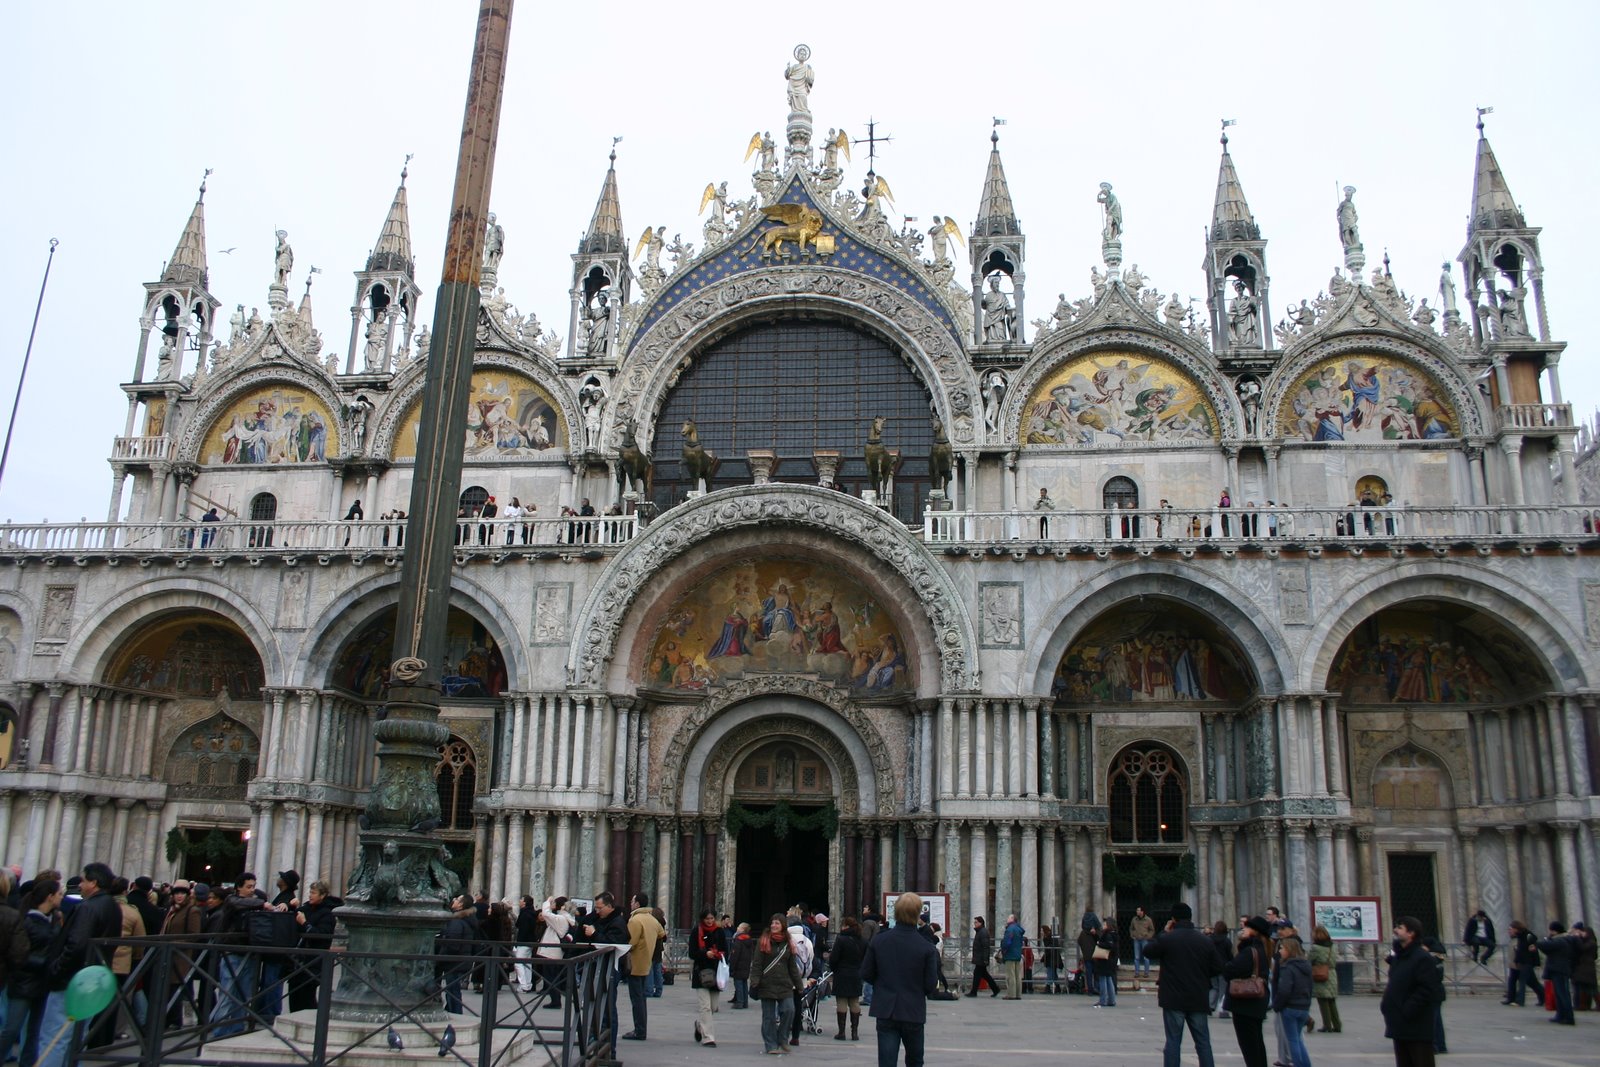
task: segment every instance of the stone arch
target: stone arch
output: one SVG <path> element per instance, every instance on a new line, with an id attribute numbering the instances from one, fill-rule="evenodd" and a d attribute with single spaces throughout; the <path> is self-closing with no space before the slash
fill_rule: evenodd
<path id="1" fill-rule="evenodd" d="M 658 415 L 685 362 L 718 338 L 761 317 L 776 313 L 782 316 L 826 314 L 878 334 L 900 350 L 928 389 L 935 412 L 955 445 L 974 445 L 977 441 L 975 399 L 978 395 L 977 377 L 951 330 L 913 297 L 883 281 L 853 271 L 824 267 L 776 267 L 744 272 L 706 287 L 667 313 L 630 344 L 627 369 L 620 376 L 604 440 L 609 440 L 617 420 L 631 416 L 639 425 L 641 445 L 649 449 Z"/>
<path id="2" fill-rule="evenodd" d="M 400 575 L 398 568 L 351 586 L 323 610 L 307 632 L 318 635 L 299 661 L 293 665 L 291 685 L 318 688 L 324 686 L 344 645 L 380 611 L 398 604 Z M 509 688 L 517 688 L 519 681 L 532 677 L 526 639 L 507 607 L 489 590 L 457 569 L 452 575 L 449 605 L 473 615 L 489 629 L 505 659 Z"/>
<path id="3" fill-rule="evenodd" d="M 583 419 L 574 388 L 550 359 L 541 353 L 512 352 L 501 349 L 479 347 L 474 351 L 473 371 L 496 370 L 528 377 L 551 398 L 565 425 L 568 451 L 580 450 L 584 435 Z M 415 405 L 421 403 L 427 366 L 427 360 L 418 359 L 407 364 L 396 376 L 389 398 L 375 414 L 369 452 L 375 456 L 392 456 L 396 437 L 407 415 Z"/>
<path id="4" fill-rule="evenodd" d="M 1194 776 L 1190 766 L 1198 756 L 1191 744 L 1175 743 L 1175 738 L 1153 735 L 1133 736 L 1129 733 L 1118 737 L 1115 750 L 1110 753 L 1101 770 L 1111 843 L 1118 847 L 1176 843 L 1187 839 L 1189 828 L 1189 812 L 1193 799 Z M 1172 841 L 1165 840 L 1165 831 L 1159 831 L 1154 841 L 1140 835 L 1137 793 L 1129 798 L 1131 809 L 1126 813 L 1129 824 L 1127 838 L 1116 837 L 1123 813 L 1117 810 L 1119 806 L 1116 785 L 1120 777 L 1127 777 L 1131 788 L 1141 773 L 1151 773 L 1150 759 L 1154 749 L 1171 762 L 1165 770 L 1177 776 L 1181 800 L 1176 816 L 1178 823 Z M 1158 813 L 1164 821 L 1167 814 L 1163 795 L 1167 783 L 1163 774 L 1156 799 Z M 1127 769 L 1131 762 L 1137 762 L 1139 769 L 1130 774 Z M 1142 752 L 1143 758 L 1133 761 L 1129 757 Z"/>
<path id="5" fill-rule="evenodd" d="M 964 602 L 952 579 L 926 548 L 897 521 L 853 496 L 810 486 L 767 484 L 712 493 L 673 508 L 617 554 L 598 577 L 576 620 L 568 661 L 569 685 L 599 690 L 607 666 L 617 650 L 623 623 L 655 574 L 694 546 L 736 530 L 757 527 L 767 533 L 778 526 L 816 532 L 842 540 L 899 578 L 920 603 L 927 619 L 929 646 L 923 657 L 937 655 L 940 692 L 951 693 L 977 688 L 976 632 Z M 923 671 L 921 685 L 929 686 L 931 672 Z"/>
<path id="6" fill-rule="evenodd" d="M 1572 692 L 1590 686 L 1581 650 L 1586 646 L 1582 635 L 1571 628 L 1568 616 L 1525 585 L 1450 560 L 1408 561 L 1381 570 L 1346 590 L 1340 598 L 1322 610 L 1305 640 L 1307 655 L 1294 673 L 1300 690 L 1315 691 L 1325 688 L 1338 653 L 1356 626 L 1381 610 L 1413 601 L 1441 601 L 1466 606 L 1495 616 L 1509 633 L 1522 635 L 1526 651 L 1544 667 L 1553 687 Z"/>
<path id="7" fill-rule="evenodd" d="M 201 450 L 215 423 L 231 405 L 249 393 L 264 386 L 276 384 L 313 394 L 327 409 L 335 423 L 329 427 L 328 459 L 333 459 L 344 439 L 344 427 L 341 416 L 342 401 L 330 386 L 326 377 L 303 365 L 284 363 L 263 365 L 228 378 L 216 377 L 219 388 L 204 395 L 193 415 L 184 422 L 175 458 L 179 462 L 202 463 Z"/>
<path id="8" fill-rule="evenodd" d="M 127 589 L 88 611 L 87 616 L 101 621 L 97 625 L 79 630 L 62 649 L 58 676 L 98 680 L 124 641 L 158 616 L 196 610 L 216 614 L 239 628 L 260 656 L 267 685 L 280 685 L 287 665 L 271 622 L 235 590 L 200 578 L 159 578 Z"/>
<path id="9" fill-rule="evenodd" d="M 169 784 L 169 798 L 180 799 L 243 801 L 246 797 L 246 786 L 255 777 L 261 756 L 259 735 L 248 724 L 230 714 L 226 707 L 219 707 L 214 714 L 190 725 L 177 735 L 165 755 L 163 780 Z"/>
<path id="10" fill-rule="evenodd" d="M 1464 746 L 1444 733 L 1425 730 L 1417 727 L 1411 715 L 1407 713 L 1402 715 L 1399 731 L 1391 737 L 1390 743 L 1370 746 L 1361 751 L 1351 769 L 1351 781 L 1354 800 L 1364 805 L 1372 805 L 1375 774 L 1380 764 L 1390 756 L 1409 747 L 1424 753 L 1437 762 L 1444 773 L 1453 796 L 1461 798 L 1461 785 L 1471 780 L 1470 758 Z"/>
<path id="11" fill-rule="evenodd" d="M 1295 655 L 1279 629 L 1264 621 L 1268 613 L 1244 609 L 1255 602 L 1249 594 L 1214 575 L 1197 575 L 1194 566 L 1147 559 L 1115 567 L 1076 587 L 1072 592 L 1036 615 L 1055 631 L 1045 640 L 1033 639 L 1028 642 L 1029 658 L 1021 665 L 1020 678 L 1033 678 L 1033 694 L 1049 696 L 1056 666 L 1081 630 L 1116 605 L 1141 597 L 1152 597 L 1184 604 L 1207 616 L 1236 643 L 1246 665 L 1253 669 L 1259 693 L 1285 692 L 1294 676 Z"/>
<path id="12" fill-rule="evenodd" d="M 1385 807 L 1397 810 L 1418 809 L 1433 811 L 1453 810 L 1455 806 L 1453 777 L 1450 772 L 1448 762 L 1426 748 L 1408 740 L 1403 744 L 1391 748 L 1372 762 L 1370 779 L 1366 784 L 1368 793 L 1365 798 L 1374 809 Z M 1379 795 L 1379 776 L 1395 757 L 1404 756 L 1408 753 L 1423 756 L 1436 765 L 1442 776 L 1442 790 L 1432 795 L 1412 795 L 1410 804 L 1402 806 L 1399 797 L 1389 797 L 1387 803 Z"/>
<path id="13" fill-rule="evenodd" d="M 707 787 L 720 791 L 727 773 L 736 764 L 734 753 L 784 732 L 817 748 L 826 756 L 839 791 L 841 811 L 852 816 L 874 816 L 894 809 L 895 777 L 886 740 L 845 691 L 810 679 L 759 676 L 741 681 L 715 694 L 686 717 L 669 740 L 662 761 L 661 802 L 668 810 L 707 811 Z M 721 767 L 722 779 L 710 774 L 712 766 Z"/>
<path id="14" fill-rule="evenodd" d="M 1039 343 L 1031 360 L 1012 376 L 1001 411 L 1001 436 L 1004 441 L 1020 442 L 1028 399 L 1049 374 L 1068 362 L 1101 351 L 1134 351 L 1164 360 L 1188 375 L 1202 391 L 1217 417 L 1220 439 L 1232 439 L 1244 436 L 1244 421 L 1237 397 L 1209 358 L 1204 358 L 1176 339 L 1132 326 L 1075 332 L 1070 330 L 1052 334 Z"/>
<path id="15" fill-rule="evenodd" d="M 1304 375 L 1318 364 L 1357 354 L 1385 355 L 1410 364 L 1430 377 L 1443 388 L 1461 423 L 1453 441 L 1484 434 L 1488 423 L 1486 402 L 1470 384 L 1470 376 L 1444 348 L 1442 342 L 1435 348 L 1425 346 L 1412 339 L 1386 333 L 1358 331 L 1338 334 L 1311 344 L 1280 364 L 1264 382 L 1261 400 L 1261 435 L 1264 440 L 1282 439 L 1284 434 L 1278 415 L 1288 393 Z"/>

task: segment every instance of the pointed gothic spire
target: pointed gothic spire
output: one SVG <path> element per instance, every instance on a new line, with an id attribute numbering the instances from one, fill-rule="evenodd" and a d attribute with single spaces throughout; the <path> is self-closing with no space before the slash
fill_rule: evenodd
<path id="1" fill-rule="evenodd" d="M 979 210 L 973 233 L 974 237 L 995 236 L 1015 236 L 1021 234 L 1020 222 L 1016 216 L 998 148 L 998 129 L 991 133 L 992 146 Z"/>
<path id="2" fill-rule="evenodd" d="M 1212 241 L 1260 240 L 1260 230 L 1250 210 L 1227 146 L 1229 141 L 1224 128 L 1221 138 L 1222 152 L 1217 185 L 1212 226 Z"/>
<path id="3" fill-rule="evenodd" d="M 162 274 L 162 281 L 183 284 L 197 284 L 203 289 L 208 287 L 208 273 L 205 238 L 205 225 L 203 200 L 206 189 L 206 179 L 212 171 L 207 168 L 199 189 L 198 197 L 175 249 Z"/>
<path id="4" fill-rule="evenodd" d="M 609 156 L 610 162 L 599 198 L 587 232 L 580 246 L 580 252 L 594 254 L 627 254 L 627 243 L 622 224 L 615 168 L 616 153 L 614 146 Z"/>
<path id="5" fill-rule="evenodd" d="M 311 296 L 311 289 L 315 273 L 319 273 L 320 269 L 313 266 L 307 276 L 304 293 L 296 313 L 308 330 L 313 326 L 313 316 Z"/>
<path id="6" fill-rule="evenodd" d="M 403 168 L 399 184 L 378 240 L 369 255 L 366 267 L 367 271 L 400 270 L 410 273 L 414 270 L 409 229 L 407 196 L 405 183 L 408 171 L 408 163 Z"/>
<path id="7" fill-rule="evenodd" d="M 1477 229 L 1518 229 L 1527 227 L 1525 218 L 1512 195 L 1492 149 L 1484 132 L 1483 114 L 1490 109 L 1480 109 L 1477 125 L 1479 133 L 1477 149 L 1473 193 L 1473 205 L 1468 234 Z"/>

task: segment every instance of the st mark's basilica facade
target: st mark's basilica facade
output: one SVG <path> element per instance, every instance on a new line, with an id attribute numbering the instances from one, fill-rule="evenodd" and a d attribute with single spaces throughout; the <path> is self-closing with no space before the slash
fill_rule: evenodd
<path id="1" fill-rule="evenodd" d="M 1207 922 L 1275 904 L 1302 915 L 1311 896 L 1366 896 L 1452 929 L 1480 903 L 1495 920 L 1599 914 L 1600 557 L 1575 468 L 1578 428 L 1561 396 L 1538 241 L 1483 135 L 1454 195 L 1473 209 L 1461 252 L 1428 300 L 1412 300 L 1365 253 L 1353 189 L 1326 225 L 1344 260 L 1322 294 L 1270 294 L 1268 243 L 1223 140 L 1199 315 L 1123 263 L 1123 205 L 1103 184 L 1101 264 L 1079 300 L 1029 298 L 1025 229 L 993 139 L 973 224 L 902 230 L 885 217 L 883 179 L 845 180 L 849 141 L 812 123 L 809 51 L 795 50 L 783 134 L 753 139 L 751 193 L 707 186 L 698 251 L 654 228 L 630 241 L 615 157 L 574 260 L 566 321 L 547 331 L 495 283 L 504 237 L 491 216 L 469 413 L 438 779 L 446 840 L 467 883 L 500 895 L 651 890 L 679 926 L 705 901 L 752 919 L 799 899 L 831 914 L 903 889 L 949 892 L 954 915 L 1020 913 L 1025 926 L 1188 899 Z M 12 751 L 0 779 L 0 856 L 31 871 L 103 857 L 120 872 L 224 878 L 291 867 L 341 886 L 350 874 L 386 680 L 427 352 L 403 178 L 356 284 L 349 335 L 292 298 L 294 251 L 284 232 L 261 310 L 208 291 L 203 189 L 169 262 L 148 284 L 107 523 L 8 528 L 0 548 L 0 681 Z"/>

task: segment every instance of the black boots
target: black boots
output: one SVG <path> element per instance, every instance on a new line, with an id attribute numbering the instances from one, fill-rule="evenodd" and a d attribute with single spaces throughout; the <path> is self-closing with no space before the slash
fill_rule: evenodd
<path id="1" fill-rule="evenodd" d="M 846 1040 L 845 1025 L 846 1027 L 846 1013 L 842 1012 L 837 1012 L 838 1030 L 833 1040 L 842 1041 Z"/>
<path id="2" fill-rule="evenodd" d="M 860 1013 L 850 1015 L 851 1029 L 851 1034 L 850 1039 L 853 1041 L 859 1041 L 859 1035 Z"/>

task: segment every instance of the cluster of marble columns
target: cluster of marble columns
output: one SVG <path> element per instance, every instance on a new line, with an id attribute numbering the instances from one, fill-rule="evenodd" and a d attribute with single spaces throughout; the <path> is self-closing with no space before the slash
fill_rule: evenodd
<path id="1" fill-rule="evenodd" d="M 109 863 L 114 871 L 156 876 L 170 868 L 165 855 L 166 828 L 163 824 L 164 799 L 113 797 L 35 789 L 26 791 L 0 790 L 0 845 L 4 846 L 5 862 L 20 863 L 27 878 L 49 867 L 61 870 L 65 878 L 79 872 L 85 863 L 97 860 Z"/>
<path id="2" fill-rule="evenodd" d="M 539 903 L 550 895 L 589 897 L 610 874 L 602 858 L 601 826 L 610 824 L 594 811 L 499 811 L 477 817 L 474 828 L 476 885 L 487 889 L 491 899 L 518 898 L 526 893 Z M 630 891 L 619 883 L 608 887 L 620 894 Z M 615 840 L 615 831 L 606 836 Z"/>
<path id="3" fill-rule="evenodd" d="M 1594 698 L 1554 694 L 1521 705 L 1473 712 L 1469 723 L 1474 775 L 1469 784 L 1471 797 L 1456 797 L 1457 801 L 1481 806 L 1545 797 L 1588 796 L 1593 788 L 1595 753 L 1587 742 L 1588 726 L 1595 713 Z"/>
<path id="4" fill-rule="evenodd" d="M 634 778 L 628 769 L 642 759 L 641 744 L 648 744 L 647 732 L 641 741 L 641 724 L 630 715 L 628 702 L 613 702 L 603 695 L 562 693 L 505 695 L 498 730 L 496 781 L 501 787 L 552 790 L 609 791 Z M 614 805 L 625 802 L 619 797 L 613 797 Z"/>
<path id="5" fill-rule="evenodd" d="M 354 790 L 369 788 L 375 766 L 375 742 L 372 735 L 373 709 L 365 703 L 336 694 L 310 689 L 268 689 L 263 689 L 262 762 L 257 776 L 267 782 L 323 783 Z"/>
<path id="6" fill-rule="evenodd" d="M 362 809 L 355 805 L 289 801 L 259 801 L 251 804 L 250 836 L 242 869 L 255 872 L 264 888 L 270 886 L 277 871 L 292 869 L 301 873 L 303 886 L 316 879 L 326 879 L 338 894 L 353 871 L 358 855 L 358 820 Z M 232 880 L 239 871 L 221 872 L 226 879 Z"/>
<path id="7" fill-rule="evenodd" d="M 33 769 L 63 773 L 91 774 L 144 779 L 155 778 L 167 755 L 154 750 L 158 724 L 171 699 L 112 687 L 53 684 L 33 687 L 20 700 L 18 736 L 30 738 L 29 764 Z"/>

